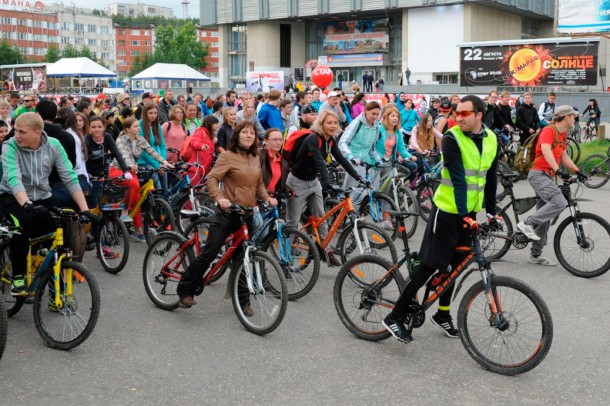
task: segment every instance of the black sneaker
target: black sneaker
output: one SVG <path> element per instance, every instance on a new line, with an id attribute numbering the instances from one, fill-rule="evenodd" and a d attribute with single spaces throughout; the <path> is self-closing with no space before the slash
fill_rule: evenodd
<path id="1" fill-rule="evenodd" d="M 406 328 L 402 322 L 394 321 L 389 315 L 382 321 L 382 325 L 397 339 L 401 342 L 408 344 L 414 341 L 411 335 L 411 331 Z"/>
<path id="2" fill-rule="evenodd" d="M 446 335 L 451 338 L 459 338 L 459 334 L 458 330 L 454 327 L 451 316 L 447 319 L 440 317 L 438 313 L 430 317 L 431 322 L 435 325 L 443 329 Z"/>

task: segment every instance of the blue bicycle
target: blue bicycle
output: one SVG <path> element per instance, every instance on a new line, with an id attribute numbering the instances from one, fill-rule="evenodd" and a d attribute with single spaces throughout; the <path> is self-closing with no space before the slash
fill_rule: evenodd
<path id="1" fill-rule="evenodd" d="M 318 279 L 320 268 L 320 256 L 315 244 L 308 235 L 297 229 L 286 226 L 284 221 L 280 217 L 278 207 L 271 208 L 265 204 L 255 208 L 252 220 L 254 231 L 252 240 L 258 249 L 270 253 L 280 265 L 284 273 L 288 290 L 288 300 L 295 300 L 304 296 L 312 290 Z M 182 235 L 190 239 L 197 228 L 200 241 L 200 246 L 206 243 L 209 227 L 213 220 L 210 216 L 206 217 L 199 216 L 194 213 L 184 213 L 192 222 Z M 227 263 L 211 278 L 210 283 L 217 281 L 231 265 Z M 223 258 L 224 248 L 218 255 L 218 259 Z M 198 254 L 201 247 L 197 247 L 196 254 Z"/>

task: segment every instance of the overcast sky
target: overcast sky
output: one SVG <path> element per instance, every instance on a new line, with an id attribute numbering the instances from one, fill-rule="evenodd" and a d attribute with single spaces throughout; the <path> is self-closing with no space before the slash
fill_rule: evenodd
<path id="1" fill-rule="evenodd" d="M 138 2 L 132 0 L 126 1 L 102 0 L 64 0 L 63 5 L 71 5 L 73 2 L 76 6 L 81 7 L 103 9 L 105 5 L 115 3 L 129 3 L 134 4 Z M 140 1 L 140 3 L 168 7 L 172 8 L 175 16 L 182 17 L 182 7 L 181 0 L 165 0 L 161 1 L 157 0 L 153 0 L 149 1 Z M 189 9 L 189 13 L 192 18 L 199 18 L 199 0 L 190 0 Z M 62 1 L 46 0 L 48 1 L 44 1 L 45 4 L 62 3 Z"/>

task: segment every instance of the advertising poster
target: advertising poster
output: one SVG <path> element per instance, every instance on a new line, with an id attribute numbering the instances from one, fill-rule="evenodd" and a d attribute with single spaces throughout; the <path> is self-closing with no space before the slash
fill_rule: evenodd
<path id="1" fill-rule="evenodd" d="M 323 41 L 323 51 L 325 55 L 348 54 L 385 53 L 389 52 L 388 18 L 381 18 L 383 19 L 335 21 L 323 23 L 324 34 Z"/>
<path id="2" fill-rule="evenodd" d="M 46 92 L 47 90 L 46 66 L 37 67 L 33 67 L 23 66 L 25 67 L 3 68 L 1 72 L 3 91 L 23 91 Z"/>
<path id="3" fill-rule="evenodd" d="M 597 84 L 598 42 L 573 42 L 538 44 L 526 44 L 503 46 L 460 47 L 460 86 L 496 86 L 501 85 L 516 86 L 585 85 L 592 86 Z"/>
<path id="4" fill-rule="evenodd" d="M 610 1 L 606 0 L 591 0 L 587 1 L 579 0 L 562 0 L 555 3 L 557 8 L 557 31 L 562 34 L 578 34 L 601 33 L 610 31 Z"/>
<path id="5" fill-rule="evenodd" d="M 271 89 L 284 90 L 284 71 L 248 71 L 246 74 L 246 90 L 250 92 L 269 92 Z"/>

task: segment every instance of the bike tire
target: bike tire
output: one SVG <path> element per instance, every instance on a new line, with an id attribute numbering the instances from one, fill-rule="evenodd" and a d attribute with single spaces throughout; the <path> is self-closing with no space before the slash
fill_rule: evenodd
<path id="1" fill-rule="evenodd" d="M 575 139 L 571 137 L 567 137 L 566 144 L 566 151 L 567 153 L 575 164 L 579 161 L 581 154 L 581 150 L 580 143 Z"/>
<path id="2" fill-rule="evenodd" d="M 356 252 L 357 248 L 357 244 L 353 237 L 353 226 L 346 228 L 341 234 L 338 241 L 338 246 L 341 263 L 344 264 L 350 259 L 356 256 L 366 254 L 375 254 L 386 258 L 388 253 L 380 251 L 385 248 L 389 250 L 392 263 L 398 262 L 397 252 L 395 246 L 388 233 L 376 225 L 362 220 L 357 222 L 359 230 L 369 230 L 370 236 L 367 232 L 367 238 L 369 242 L 369 248 L 363 247 L 366 252 Z"/>
<path id="3" fill-rule="evenodd" d="M 5 306 L 4 300 L 4 296 L 0 294 L 0 360 L 2 358 L 6 344 L 8 333 L 8 318 Z"/>
<path id="4" fill-rule="evenodd" d="M 374 223 L 380 227 L 384 227 L 381 224 L 384 220 L 383 216 L 384 208 L 395 211 L 399 211 L 397 204 L 392 199 L 385 195 L 377 192 L 375 192 L 373 197 L 374 205 L 378 207 L 373 209 L 379 211 L 381 216 L 376 221 L 371 212 L 371 205 L 370 199 L 367 198 L 363 199 L 358 210 L 359 217 L 365 217 L 367 221 Z M 385 228 L 393 241 L 396 239 L 399 233 L 399 228 L 395 219 L 391 218 L 390 222 L 392 225 L 392 229 Z"/>
<path id="5" fill-rule="evenodd" d="M 423 182 L 418 186 L 416 194 L 417 200 L 419 204 L 419 212 L 423 220 L 427 222 L 430 214 L 432 210 L 433 203 L 434 189 L 429 183 Z"/>
<path id="6" fill-rule="evenodd" d="M 159 233 L 176 229 L 174 213 L 169 203 L 162 197 L 154 196 L 152 205 L 145 210 L 142 210 L 143 224 L 143 230 L 147 245 L 150 245 Z"/>
<path id="7" fill-rule="evenodd" d="M 417 202 L 417 197 L 415 193 L 409 188 L 404 186 L 398 188 L 397 194 L 399 201 L 399 211 L 406 211 L 419 214 L 419 208 Z M 414 215 L 404 219 L 405 227 L 407 238 L 410 238 L 414 235 L 418 225 L 420 215 Z"/>
<path id="8" fill-rule="evenodd" d="M 99 316 L 100 306 L 100 294 L 96 280 L 83 264 L 71 261 L 62 261 L 60 271 L 60 279 L 61 299 L 64 306 L 60 309 L 52 310 L 52 303 L 55 297 L 54 284 L 54 273 L 51 266 L 42 276 L 35 293 L 33 310 L 34 314 L 34 322 L 38 332 L 49 347 L 62 350 L 66 350 L 74 348 L 81 344 L 88 338 L 95 328 Z M 72 295 L 67 295 L 67 281 L 72 278 Z M 55 321 L 60 321 L 56 327 L 52 326 Z"/>
<path id="9" fill-rule="evenodd" d="M 304 232 L 296 229 L 286 227 L 282 230 L 284 250 L 288 244 L 291 251 L 292 262 L 282 258 L 280 254 L 278 237 L 277 232 L 270 233 L 260 248 L 271 255 L 279 264 L 284 272 L 288 294 L 288 300 L 292 301 L 303 297 L 309 293 L 313 288 L 318 280 L 320 269 L 320 255 L 313 240 Z"/>
<path id="10" fill-rule="evenodd" d="M 161 271 L 165 268 L 168 261 L 188 239 L 176 233 L 163 233 L 158 236 L 148 248 L 144 258 L 143 271 L 143 281 L 147 295 L 156 306 L 164 310 L 175 310 L 179 305 L 179 299 L 176 290 L 179 278 L 186 270 L 189 264 L 193 262 L 195 258 L 192 247 L 186 248 L 178 260 L 181 261 L 179 269 L 174 269 L 171 275 L 163 275 Z M 170 291 L 166 291 L 169 285 Z"/>
<path id="11" fill-rule="evenodd" d="M 397 301 L 405 284 L 404 278 L 398 270 L 394 270 L 380 286 L 373 289 L 372 285 L 386 275 L 388 270 L 392 267 L 390 261 L 376 255 L 361 255 L 351 259 L 342 266 L 335 280 L 333 294 L 335 308 L 342 323 L 351 333 L 364 340 L 371 341 L 380 341 L 388 338 L 392 335 L 382 326 L 381 322 L 394 307 L 389 304 Z"/>
<path id="12" fill-rule="evenodd" d="M 515 233 L 509 214 L 497 207 L 497 215 L 503 219 L 504 224 L 502 230 L 491 230 L 486 218 L 480 214 L 476 216 L 479 223 L 480 235 L 480 244 L 484 257 L 489 260 L 496 260 L 502 258 L 508 252 L 512 245 L 512 235 Z"/>
<path id="13" fill-rule="evenodd" d="M 182 210 L 192 210 L 190 199 L 190 195 L 187 193 L 180 198 L 176 204 L 174 214 L 177 231 L 183 234 L 191 223 L 191 222 L 188 218 L 184 218 L 181 213 Z M 201 206 L 213 208 L 215 210 L 217 210 L 208 194 L 206 192 L 198 191 L 194 193 L 195 198 Z"/>
<path id="14" fill-rule="evenodd" d="M 98 258 L 105 271 L 112 274 L 117 274 L 122 271 L 128 262 L 130 250 L 129 235 L 126 225 L 115 215 L 110 217 L 105 217 L 101 225 L 99 225 L 96 237 L 96 246 Z M 119 250 L 122 243 L 123 249 Z"/>
<path id="15" fill-rule="evenodd" d="M 195 222 L 191 223 L 183 235 L 186 239 L 190 239 L 193 235 L 193 230 L 198 227 L 199 243 L 201 248 L 207 240 L 207 237 L 209 228 L 214 221 L 210 218 L 200 217 L 195 220 Z M 209 279 L 209 285 L 217 281 L 222 278 L 222 277 L 231 266 L 231 261 L 229 260 Z M 225 244 L 218 253 L 217 258 L 221 258 L 226 251 L 227 245 Z M 210 265 L 210 269 L 214 266 L 214 262 Z"/>
<path id="16" fill-rule="evenodd" d="M 457 324 L 461 340 L 466 350 L 473 359 L 487 370 L 504 375 L 518 375 L 531 370 L 542 362 L 550 350 L 553 338 L 553 324 L 550 312 L 542 297 L 528 285 L 514 278 L 502 276 L 492 276 L 491 285 L 496 297 L 496 306 L 502 306 L 502 313 L 509 323 L 501 332 L 491 320 L 489 299 L 485 290 L 483 281 L 479 281 L 467 290 L 459 305 Z M 511 348 L 510 342 L 517 348 L 520 354 L 505 355 Z"/>
<path id="17" fill-rule="evenodd" d="M 265 335 L 273 331 L 281 324 L 286 311 L 288 300 L 288 295 L 283 272 L 279 264 L 269 254 L 259 251 L 251 252 L 253 274 L 257 274 L 254 270 L 258 263 L 261 274 L 260 281 L 252 280 L 256 294 L 250 293 L 245 283 L 244 259 L 242 255 L 234 261 L 229 280 L 229 284 L 234 310 L 241 324 L 250 332 L 259 335 Z M 254 314 L 250 317 L 245 315 L 241 305 L 239 296 L 240 288 L 248 292 L 248 299 Z"/>
<path id="18" fill-rule="evenodd" d="M 585 186 L 595 189 L 599 188 L 605 185 L 610 178 L 610 161 L 607 156 L 600 154 L 594 154 L 587 157 L 583 162 L 581 166 L 581 171 L 587 175 L 589 179 L 584 181 Z"/>
<path id="19" fill-rule="evenodd" d="M 10 244 L 10 239 L 7 239 L 0 241 L 0 270 L 2 279 L 0 281 L 0 292 L 4 298 L 4 303 L 7 316 L 10 318 L 19 312 L 25 302 L 26 298 L 25 296 L 13 296 L 11 293 L 11 285 L 13 276 L 12 263 L 9 256 Z"/>
<path id="20" fill-rule="evenodd" d="M 554 250 L 559 263 L 569 272 L 579 277 L 588 278 L 599 276 L 607 272 L 610 268 L 610 224 L 601 217 L 592 213 L 581 213 L 576 214 L 577 227 L 582 227 L 582 233 L 583 233 L 589 246 L 584 248 L 577 243 L 575 232 L 571 235 L 569 226 L 573 225 L 571 216 L 563 220 L 557 228 L 554 238 Z M 592 262 L 597 259 L 596 264 Z M 598 251 L 594 252 L 597 247 Z"/>

